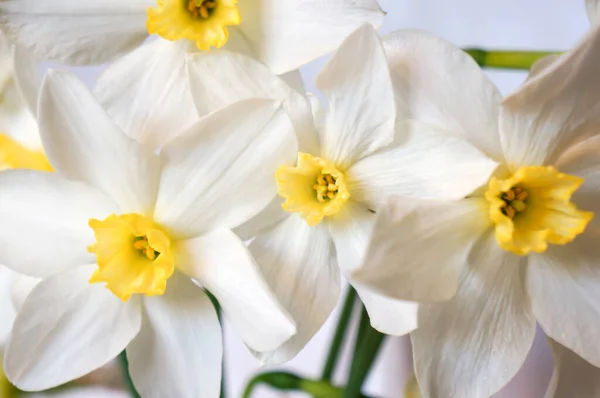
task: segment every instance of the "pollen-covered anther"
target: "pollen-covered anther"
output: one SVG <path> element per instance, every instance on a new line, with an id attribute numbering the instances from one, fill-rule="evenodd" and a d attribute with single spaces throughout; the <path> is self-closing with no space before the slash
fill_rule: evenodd
<path id="1" fill-rule="evenodd" d="M 198 19 L 199 16 L 203 19 L 208 19 L 212 11 L 217 5 L 216 1 L 204 0 L 189 0 L 188 5 L 188 10 L 191 12 L 194 19 Z"/>
<path id="2" fill-rule="evenodd" d="M 316 192 L 318 202 L 324 203 L 335 198 L 338 192 L 339 188 L 336 184 L 337 181 L 336 178 L 329 174 L 320 174 L 317 178 L 317 182 L 314 186 L 313 184 L 313 188 Z"/>
<path id="3" fill-rule="evenodd" d="M 517 213 L 522 212 L 527 208 L 526 201 L 529 195 L 527 191 L 520 187 L 514 187 L 509 190 L 501 194 L 500 199 L 504 202 L 501 205 L 501 209 L 502 213 L 510 218 L 514 218 Z"/>
<path id="4" fill-rule="evenodd" d="M 146 236 L 143 236 L 134 242 L 134 248 L 142 253 L 148 260 L 153 261 L 161 254 L 151 247 Z"/>

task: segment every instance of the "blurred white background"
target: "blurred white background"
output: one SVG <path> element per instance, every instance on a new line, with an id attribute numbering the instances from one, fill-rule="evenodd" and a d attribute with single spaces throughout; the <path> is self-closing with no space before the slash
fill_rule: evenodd
<path id="1" fill-rule="evenodd" d="M 404 28 L 416 28 L 430 31 L 445 38 L 458 46 L 499 49 L 566 50 L 575 44 L 590 27 L 585 14 L 584 0 L 508 0 L 500 1 L 460 0 L 380 0 L 380 5 L 389 13 L 380 32 L 385 33 Z M 403 398 L 403 388 L 411 373 L 411 356 L 408 338 L 388 338 L 364 391 L 373 396 L 383 398 Z M 538 334 L 534 347 L 523 369 L 515 378 L 496 398 L 542 398 L 552 371 L 552 357 L 547 347 L 543 335 Z M 239 398 L 247 380 L 259 370 L 259 366 L 238 338 L 226 327 L 226 370 L 228 398 Z M 308 377 L 317 377 L 320 373 L 337 318 L 336 312 L 321 331 L 298 357 L 282 368 L 292 370 Z M 514 89 L 525 79 L 525 72 L 498 71 L 492 69 L 488 74 L 505 94 Z M 320 59 L 302 69 L 308 91 L 314 91 L 313 79 L 327 59 Z M 102 67 L 73 69 L 91 86 Z M 275 393 L 265 388 L 256 390 L 255 398 L 288 397 L 304 397 L 300 394 Z M 349 357 L 347 352 L 344 362 L 336 374 L 336 381 L 343 382 Z M 99 392 L 98 397 L 109 397 Z M 85 392 L 84 397 L 93 396 Z"/>

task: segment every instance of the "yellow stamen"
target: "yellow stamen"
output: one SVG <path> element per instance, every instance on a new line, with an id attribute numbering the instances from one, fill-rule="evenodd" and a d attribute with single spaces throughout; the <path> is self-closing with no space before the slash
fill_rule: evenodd
<path id="1" fill-rule="evenodd" d="M 194 41 L 200 50 L 208 50 L 212 47 L 220 48 L 227 42 L 229 35 L 227 27 L 239 25 L 242 21 L 237 5 L 239 0 L 187 0 L 157 0 L 158 7 L 147 9 L 147 29 L 150 34 L 157 34 L 168 40 L 175 41 L 182 39 L 186 39 Z"/>
<path id="2" fill-rule="evenodd" d="M 17 142 L 8 136 L 0 133 L 0 170 L 13 169 L 28 169 L 44 171 L 52 171 L 52 168 L 44 153 L 40 151 L 35 151 L 27 148 Z"/>
<path id="3" fill-rule="evenodd" d="M 549 244 L 565 244 L 571 242 L 578 234 L 582 233 L 593 216 L 591 212 L 580 211 L 571 201 L 571 196 L 583 182 L 582 178 L 560 173 L 552 166 L 527 166 L 521 168 L 510 178 L 503 180 L 492 178 L 485 196 L 490 204 L 489 214 L 491 219 L 495 224 L 495 234 L 499 245 L 504 249 L 520 255 L 524 255 L 533 252 L 544 252 Z"/>
<path id="4" fill-rule="evenodd" d="M 171 250 L 171 242 L 165 233 L 149 219 L 137 214 L 126 214 L 124 215 L 111 215 L 102 221 L 91 219 L 89 225 L 94 231 L 96 242 L 87 249 L 95 254 L 98 268 L 91 278 L 89 283 L 106 283 L 106 287 L 122 300 L 127 301 L 132 294 L 162 295 L 166 288 L 167 281 L 174 271 L 174 260 Z"/>
<path id="5" fill-rule="evenodd" d="M 276 176 L 279 195 L 287 200 L 282 206 L 287 211 L 300 213 L 309 225 L 317 225 L 324 217 L 333 215 L 338 212 L 343 204 L 348 201 L 350 195 L 345 183 L 343 174 L 335 166 L 323 159 L 304 153 L 298 153 L 297 166 L 282 166 L 277 169 Z"/>

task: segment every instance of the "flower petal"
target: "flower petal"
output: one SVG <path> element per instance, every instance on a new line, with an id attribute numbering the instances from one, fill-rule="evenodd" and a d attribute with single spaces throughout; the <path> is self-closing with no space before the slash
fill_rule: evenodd
<path id="1" fill-rule="evenodd" d="M 282 78 L 275 75 L 265 66 L 259 62 L 240 54 L 219 51 L 199 53 L 189 57 L 187 66 L 191 90 L 198 114 L 202 117 L 212 112 L 239 101 L 254 98 L 263 98 L 284 101 L 284 107 L 291 119 L 299 142 L 299 151 L 314 154 L 319 152 L 318 136 L 314 124 L 309 103 L 306 98 L 286 83 Z"/>
<path id="2" fill-rule="evenodd" d="M 243 19 L 240 29 L 252 40 L 261 61 L 267 65 L 274 73 L 281 74 L 296 69 L 333 50 L 353 31 L 361 25 L 367 23 L 377 26 L 381 25 L 385 13 L 380 7 L 376 0 L 338 0 L 325 2 L 321 0 L 261 0 L 259 9 L 254 2 L 240 2 L 239 6 Z"/>
<path id="3" fill-rule="evenodd" d="M 596 94 L 600 88 L 600 80 L 597 76 L 598 65 L 600 65 L 600 26 L 588 33 L 584 39 L 574 48 L 533 78 L 528 80 L 514 93 L 505 99 L 500 119 L 502 144 L 508 163 L 512 165 L 536 165 L 554 161 L 566 149 L 574 142 L 600 133 L 600 97 Z"/>
<path id="4" fill-rule="evenodd" d="M 586 4 L 588 17 L 591 23 L 595 25 L 599 22 L 600 18 L 600 1 L 598 0 L 586 0 Z"/>
<path id="5" fill-rule="evenodd" d="M 281 307 L 263 279 L 254 260 L 242 241 L 229 230 L 222 229 L 213 231 L 200 237 L 176 243 L 177 267 L 191 277 L 197 280 L 217 298 L 227 319 L 250 347 L 257 351 L 268 351 L 276 348 L 296 333 L 295 325 L 283 308 Z"/>
<path id="6" fill-rule="evenodd" d="M 261 212 L 246 222 L 237 227 L 233 230 L 241 239 L 245 241 L 255 237 L 259 234 L 282 220 L 289 215 L 289 212 L 283 210 L 282 205 L 286 200 L 280 196 L 278 194 Z"/>
<path id="7" fill-rule="evenodd" d="M 352 199 L 360 202 L 367 203 L 372 210 L 385 203 L 386 198 L 391 195 L 401 195 L 414 196 L 425 199 L 462 199 L 487 182 L 491 174 L 497 168 L 497 163 L 487 157 L 467 141 L 457 138 L 430 125 L 414 121 L 407 121 L 399 124 L 398 128 L 406 138 L 383 150 L 362 159 L 353 165 L 347 172 L 348 186 Z"/>
<path id="8" fill-rule="evenodd" d="M 527 288 L 531 298 L 534 312 L 542 328 L 547 335 L 596 366 L 600 366 L 600 347 L 596 344 L 597 320 L 600 316 L 600 271 L 597 266 L 600 250 L 598 243 L 600 236 L 600 229 L 594 225 L 590 225 L 584 234 L 568 245 L 550 246 L 544 253 L 531 255 L 527 277 Z"/>
<path id="9" fill-rule="evenodd" d="M 8 268 L 0 266 L 0 346 L 0 352 L 5 352 L 6 344 L 11 332 L 13 323 L 16 316 L 16 309 L 12 302 L 10 294 L 11 292 L 11 287 L 18 274 L 15 273 Z"/>
<path id="10" fill-rule="evenodd" d="M 355 202 L 348 202 L 339 213 L 331 217 L 329 224 L 331 235 L 335 244 L 337 258 L 342 272 L 348 279 L 359 295 L 368 313 L 372 326 L 383 333 L 391 335 L 402 336 L 414 330 L 417 326 L 417 303 L 389 298 L 373 291 L 352 280 L 350 275 L 363 261 L 376 216 L 364 206 Z"/>
<path id="11" fill-rule="evenodd" d="M 274 177 L 277 167 L 294 161 L 297 154 L 297 148 L 292 126 L 286 114 L 273 100 L 252 99 L 237 103 L 207 116 L 165 147 L 161 153 L 163 164 L 163 172 L 157 201 L 155 220 L 176 232 L 182 238 L 193 237 L 216 228 L 232 228 L 248 220 L 262 210 L 276 196 L 276 181 Z"/>
<path id="12" fill-rule="evenodd" d="M 114 123 L 82 82 L 68 72 L 50 71 L 44 80 L 39 103 L 39 116 L 40 130 L 47 155 L 54 169 L 69 179 L 85 181 L 101 190 L 114 199 L 124 211 L 145 214 L 152 212 L 157 188 L 159 163 L 157 157 L 126 136 Z"/>
<path id="13" fill-rule="evenodd" d="M 34 53 L 39 59 L 60 61 L 77 65 L 103 63 L 129 51 L 143 42 L 148 35 L 146 28 L 146 8 L 153 6 L 153 0 L 5 0 L 0 3 L 0 23 L 13 41 L 18 42 Z"/>
<path id="14" fill-rule="evenodd" d="M 521 367 L 534 340 L 536 325 L 529 301 L 524 289 L 524 269 L 527 257 L 520 257 L 505 251 L 497 245 L 493 233 L 489 232 L 476 244 L 461 275 L 460 285 L 455 297 L 448 302 L 419 306 L 419 327 L 412 335 L 416 375 L 424 397 L 435 397 L 478 398 L 491 396 L 508 383 Z"/>
<path id="15" fill-rule="evenodd" d="M 298 333 L 277 350 L 257 355 L 265 364 L 281 364 L 295 357 L 312 338 L 326 321 L 337 304 L 340 296 L 340 277 L 338 269 L 333 258 L 333 249 L 328 231 L 322 224 L 311 228 L 298 214 L 291 214 L 271 229 L 261 234 L 253 240 L 249 247 L 268 284 L 273 290 L 280 302 L 287 310 L 296 322 Z"/>
<path id="16" fill-rule="evenodd" d="M 587 362 L 570 350 L 549 338 L 554 356 L 554 372 L 545 396 L 547 398 L 595 398 L 600 396 L 600 368 L 594 366 Z"/>
<path id="17" fill-rule="evenodd" d="M 27 298 L 15 321 L 13 331 L 5 357 L 4 368 L 7 377 L 19 388 L 26 391 L 36 391 L 48 389 L 68 382 L 84 375 L 104 365 L 116 357 L 139 332 L 141 323 L 141 314 L 140 301 L 135 298 L 126 303 L 122 302 L 102 285 L 88 283 L 96 265 L 86 265 L 51 277 L 39 283 Z"/>
<path id="18" fill-rule="evenodd" d="M 395 90 L 399 121 L 406 119 L 413 119 L 437 127 L 443 131 L 447 131 L 460 138 L 466 139 L 487 155 L 500 162 L 503 158 L 498 131 L 499 104 L 502 98 L 498 90 L 484 74 L 481 69 L 469 55 L 442 39 L 425 32 L 410 30 L 399 30 L 384 37 L 383 41 Z"/>
<path id="19" fill-rule="evenodd" d="M 387 205 L 378 211 L 378 216 L 364 261 L 360 268 L 353 272 L 351 280 L 356 281 L 380 293 L 397 299 L 429 302 L 447 300 L 454 296 L 458 287 L 460 273 L 475 242 L 490 225 L 487 213 L 487 202 L 482 199 L 468 199 L 450 202 L 416 199 L 405 197 L 394 197 L 389 199 Z"/>
<path id="20" fill-rule="evenodd" d="M 13 51 L 14 61 L 14 74 L 15 82 L 22 96 L 26 103 L 31 114 L 37 114 L 37 101 L 41 82 L 38 75 L 37 64 L 32 55 L 26 50 L 20 46 L 15 46 Z"/>
<path id="21" fill-rule="evenodd" d="M 0 263 L 10 267 L 18 272 L 39 277 L 46 277 L 85 263 L 92 263 L 95 257 L 86 250 L 88 246 L 94 242 L 93 230 L 88 226 L 89 219 L 96 217 L 102 218 L 118 210 L 117 206 L 100 192 L 84 184 L 64 180 L 57 174 L 23 170 L 9 170 L 0 173 L 0 248 Z"/>
<path id="22" fill-rule="evenodd" d="M 396 117 L 394 97 L 391 80 L 384 53 L 380 40 L 375 30 L 369 25 L 363 25 L 343 42 L 337 52 L 317 77 L 316 86 L 327 98 L 330 108 L 325 128 L 322 133 L 322 156 L 343 170 L 356 161 L 390 144 L 394 138 L 394 126 Z M 360 54 L 360 62 L 356 61 L 356 54 Z"/>
<path id="23" fill-rule="evenodd" d="M 193 42 L 186 40 L 172 42 L 159 38 L 154 42 L 144 45 L 110 65 L 98 78 L 94 91 L 99 101 L 103 105 L 115 122 L 124 132 L 137 141 L 153 148 L 158 148 L 198 120 L 198 116 L 194 108 L 185 67 L 186 54 L 196 50 Z"/>
<path id="24" fill-rule="evenodd" d="M 176 272 L 169 280 L 166 292 L 163 296 L 143 297 L 144 314 L 140 332 L 127 347 L 127 356 L 129 363 L 129 370 L 137 391 L 144 397 L 166 397 L 170 396 L 183 397 L 213 398 L 219 396 L 220 391 L 223 348 L 219 319 L 211 301 L 202 290 L 185 276 Z"/>

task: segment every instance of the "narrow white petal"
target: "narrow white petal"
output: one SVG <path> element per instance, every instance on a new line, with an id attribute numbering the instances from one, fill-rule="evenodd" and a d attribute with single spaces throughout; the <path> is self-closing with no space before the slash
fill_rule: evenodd
<path id="1" fill-rule="evenodd" d="M 187 53 L 197 51 L 193 42 L 186 40 L 172 42 L 159 38 L 153 42 L 142 46 L 113 63 L 99 76 L 94 91 L 96 96 L 116 123 L 132 138 L 139 142 L 157 149 L 198 120 L 198 116 L 194 108 L 185 67 Z"/>
<path id="2" fill-rule="evenodd" d="M 467 140 L 496 161 L 503 160 L 498 129 L 499 104 L 502 98 L 498 90 L 484 74 L 481 69 L 469 55 L 442 39 L 421 31 L 399 30 L 384 37 L 383 41 L 395 90 L 399 120 L 412 119 L 435 126 Z"/>
<path id="3" fill-rule="evenodd" d="M 397 126 L 404 138 L 384 150 L 363 158 L 347 171 L 348 187 L 354 200 L 367 203 L 372 210 L 383 204 L 388 196 L 395 195 L 415 196 L 426 199 L 462 199 L 487 182 L 490 176 L 498 164 L 486 156 L 466 140 L 455 137 L 430 125 L 415 121 L 405 121 Z"/>
<path id="4" fill-rule="evenodd" d="M 385 295 L 399 299 L 430 302 L 448 300 L 457 292 L 459 276 L 466 262 L 473 245 L 485 230 L 491 226 L 487 213 L 487 202 L 482 199 L 467 199 L 459 201 L 439 201 L 416 199 L 405 197 L 394 197 L 389 199 L 387 205 L 378 211 L 378 216 L 364 261 L 360 268 L 353 272 L 351 279 Z"/>
<path id="5" fill-rule="evenodd" d="M 398 336 L 404 335 L 414 330 L 417 326 L 417 303 L 393 299 L 372 291 L 358 282 L 352 280 L 351 273 L 363 262 L 365 254 L 376 218 L 375 214 L 367 209 L 364 205 L 349 201 L 344 207 L 341 212 L 330 218 L 329 224 L 332 237 L 335 244 L 337 259 L 342 272 L 348 279 L 359 295 L 368 313 L 372 326 L 383 333 Z"/>
<path id="6" fill-rule="evenodd" d="M 129 370 L 137 391 L 144 397 L 213 398 L 218 397 L 220 392 L 223 349 L 221 329 L 218 317 L 212 303 L 203 291 L 185 276 L 177 272 L 169 279 L 166 292 L 163 296 L 143 297 L 143 319 L 140 332 L 127 347 L 127 356 L 129 363 Z"/>
<path id="7" fill-rule="evenodd" d="M 600 270 L 597 265 L 600 257 L 600 246 L 598 242 L 600 231 L 595 225 L 590 225 L 587 231 L 570 244 L 562 246 L 550 246 L 544 253 L 531 255 L 527 277 L 527 289 L 531 298 L 534 312 L 544 332 L 550 337 L 573 351 L 596 366 L 600 366 L 600 348 L 597 344 L 598 328 L 597 320 L 600 316 Z"/>
<path id="8" fill-rule="evenodd" d="M 161 153 L 163 168 L 156 208 L 156 220 L 183 237 L 193 237 L 216 228 L 233 228 L 245 222 L 260 212 L 276 195 L 275 171 L 279 165 L 294 163 L 297 153 L 297 147 L 291 123 L 282 108 L 272 100 L 253 99 L 237 103 L 207 116 L 165 147 Z"/>
<path id="9" fill-rule="evenodd" d="M 254 98 L 262 98 L 282 101 L 285 109 L 292 121 L 299 143 L 299 150 L 308 153 L 318 153 L 319 144 L 317 134 L 312 117 L 310 105 L 305 97 L 285 82 L 282 77 L 275 76 L 266 66 L 255 60 L 241 54 L 220 51 L 220 52 L 199 53 L 189 57 L 187 66 L 191 90 L 198 114 L 202 117 L 212 112 L 239 101 Z"/>
<path id="10" fill-rule="evenodd" d="M 549 340 L 554 356 L 554 372 L 550 384 L 546 393 L 545 398 L 597 398 L 600 394 L 600 368 L 592 365 L 570 350 L 550 339 Z"/>
<path id="11" fill-rule="evenodd" d="M 588 16 L 591 23 L 595 25 L 600 21 L 600 1 L 598 0 L 586 0 L 586 4 Z"/>
<path id="12" fill-rule="evenodd" d="M 241 240 L 230 231 L 225 229 L 212 231 L 208 234 L 189 240 L 177 242 L 177 266 L 188 275 L 197 280 L 217 298 L 226 317 L 250 348 L 261 352 L 275 349 L 296 333 L 296 327 L 285 311 L 279 304 L 264 280 L 251 254 Z"/>
<path id="13" fill-rule="evenodd" d="M 337 304 L 340 296 L 340 275 L 334 259 L 332 243 L 326 226 L 322 225 L 311 227 L 298 215 L 292 214 L 271 229 L 261 234 L 253 240 L 249 247 L 269 285 L 296 322 L 298 333 L 281 347 L 274 351 L 257 355 L 265 364 L 280 364 L 292 359 L 312 338 L 326 321 Z"/>
<path id="14" fill-rule="evenodd" d="M 258 53 L 259 59 L 268 66 L 274 73 L 281 74 L 297 68 L 335 49 L 348 35 L 362 24 L 369 23 L 377 27 L 381 24 L 385 14 L 376 0 L 335 0 L 331 1 L 313 0 L 262 0 L 258 10 L 255 2 L 239 2 L 243 23 L 239 26 L 252 41 Z"/>
<path id="15" fill-rule="evenodd" d="M 40 130 L 48 158 L 55 170 L 70 179 L 84 181 L 101 190 L 114 199 L 124 211 L 146 214 L 152 211 L 157 189 L 159 166 L 158 158 L 153 154 L 128 137 L 117 127 L 91 93 L 75 76 L 67 72 L 50 71 L 44 80 L 39 103 L 39 116 Z"/>
<path id="16" fill-rule="evenodd" d="M 18 275 L 6 267 L 0 266 L 0 352 L 5 352 L 6 344 L 11 332 L 13 323 L 16 316 L 16 309 L 11 299 L 11 287 L 13 284 L 15 279 Z"/>
<path id="17" fill-rule="evenodd" d="M 330 107 L 325 129 L 322 133 L 322 150 L 324 158 L 344 169 L 361 158 L 389 145 L 394 140 L 394 127 L 396 116 L 394 97 L 391 79 L 382 45 L 376 31 L 369 25 L 364 25 L 346 39 L 333 57 L 317 77 L 316 86 L 326 96 Z M 360 53 L 360 62 L 355 58 Z"/>
<path id="18" fill-rule="evenodd" d="M 424 397 L 469 398 L 490 397 L 508 383 L 521 367 L 534 340 L 536 324 L 527 295 L 524 290 L 524 273 L 527 259 L 505 251 L 497 245 L 494 234 L 490 231 L 475 247 L 461 276 L 460 285 L 455 297 L 448 302 L 419 306 L 419 327 L 412 335 L 416 376 Z"/>
<path id="19" fill-rule="evenodd" d="M 500 119 L 502 143 L 507 161 L 511 164 L 519 165 L 552 162 L 575 141 L 600 133 L 600 98 L 597 94 L 600 89 L 600 78 L 596 75 L 600 61 L 600 26 L 591 30 L 579 44 L 533 78 L 528 80 L 514 93 L 505 99 Z"/>
<path id="20" fill-rule="evenodd" d="M 94 255 L 87 252 L 87 247 L 94 242 L 93 230 L 88 226 L 89 218 L 103 218 L 118 210 L 117 206 L 100 192 L 84 184 L 65 180 L 56 174 L 24 170 L 11 170 L 0 173 L 0 248 L 0 263 L 10 267 L 18 272 L 39 277 L 45 277 L 85 263 L 94 262 Z"/>
<path id="21" fill-rule="evenodd" d="M 0 23 L 12 39 L 34 52 L 39 59 L 61 61 L 73 64 L 94 64 L 108 61 L 131 50 L 141 43 L 148 35 L 146 28 L 146 8 L 157 5 L 153 0 L 5 0 L 0 3 Z"/>
<path id="22" fill-rule="evenodd" d="M 39 91 L 41 83 L 38 73 L 37 67 L 37 63 L 32 54 L 20 46 L 15 46 L 13 50 L 14 64 L 14 78 L 20 93 L 28 106 L 28 110 L 35 116 L 37 113 L 37 103 Z"/>
<path id="23" fill-rule="evenodd" d="M 88 282 L 96 266 L 88 264 L 46 279 L 36 286 L 26 300 L 15 321 L 12 335 L 8 345 L 4 363 L 4 369 L 7 376 L 16 386 L 25 391 L 38 391 L 58 386 L 82 376 L 104 365 L 117 356 L 139 332 L 141 323 L 140 301 L 135 297 L 125 304 L 102 285 Z"/>

